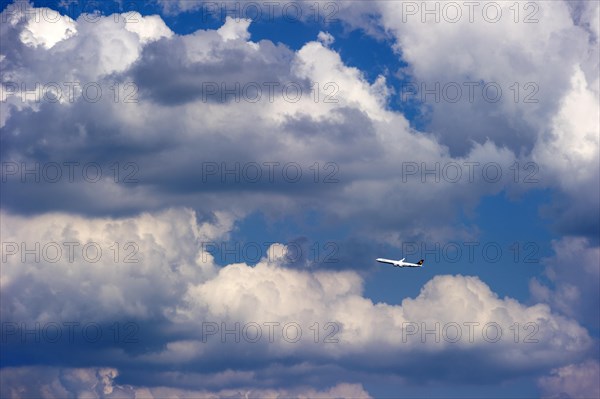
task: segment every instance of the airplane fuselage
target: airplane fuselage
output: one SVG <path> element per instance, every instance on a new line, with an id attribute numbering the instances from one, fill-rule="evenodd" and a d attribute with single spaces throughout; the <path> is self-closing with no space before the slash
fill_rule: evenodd
<path id="1" fill-rule="evenodd" d="M 424 260 L 422 260 L 418 263 L 416 263 L 404 262 L 405 258 L 404 258 L 400 260 L 394 260 L 382 258 L 377 258 L 376 261 L 382 263 L 392 264 L 395 267 L 422 267 L 423 265 Z"/>

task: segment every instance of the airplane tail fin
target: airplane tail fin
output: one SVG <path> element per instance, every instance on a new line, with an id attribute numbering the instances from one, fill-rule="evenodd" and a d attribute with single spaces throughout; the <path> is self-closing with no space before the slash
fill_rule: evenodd
<path id="1" fill-rule="evenodd" d="M 423 265 L 424 261 L 424 259 L 422 259 L 417 263 L 419 265 Z"/>

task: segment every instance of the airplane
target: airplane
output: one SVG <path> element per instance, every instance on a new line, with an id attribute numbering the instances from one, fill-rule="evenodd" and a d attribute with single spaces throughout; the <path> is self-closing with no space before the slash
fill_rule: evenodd
<path id="1" fill-rule="evenodd" d="M 416 264 L 414 263 L 404 262 L 406 258 L 402 258 L 402 259 L 397 261 L 388 259 L 381 258 L 377 258 L 376 261 L 382 263 L 386 263 L 391 264 L 395 267 L 422 267 L 424 263 L 424 259 L 422 259 L 418 262 Z"/>

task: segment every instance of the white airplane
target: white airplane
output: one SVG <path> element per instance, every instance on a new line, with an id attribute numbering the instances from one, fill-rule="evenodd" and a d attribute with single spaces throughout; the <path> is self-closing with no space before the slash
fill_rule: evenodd
<path id="1" fill-rule="evenodd" d="M 377 258 L 376 261 L 382 263 L 386 263 L 391 264 L 395 267 L 422 267 L 424 263 L 424 259 L 422 259 L 418 262 L 416 264 L 414 263 L 404 262 L 405 258 L 401 258 L 403 259 L 397 261 L 388 259 L 381 258 Z"/>

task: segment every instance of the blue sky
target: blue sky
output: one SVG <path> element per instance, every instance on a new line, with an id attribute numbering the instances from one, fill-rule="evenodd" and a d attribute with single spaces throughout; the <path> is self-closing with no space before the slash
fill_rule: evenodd
<path id="1" fill-rule="evenodd" d="M 599 397 L 599 360 L 600 242 L 598 2 L 479 2 L 472 7 L 457 3 L 387 1 L 204 2 L 155 0 L 128 2 L 29 1 L 2 3 L 0 138 L 2 162 L 1 397 L 246 397 Z M 424 267 L 399 269 L 373 261 L 378 257 L 425 261 Z"/>

